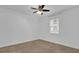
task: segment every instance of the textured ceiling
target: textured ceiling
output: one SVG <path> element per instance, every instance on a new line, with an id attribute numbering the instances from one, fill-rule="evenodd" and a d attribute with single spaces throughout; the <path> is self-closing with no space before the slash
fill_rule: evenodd
<path id="1" fill-rule="evenodd" d="M 34 14 L 34 17 L 38 17 L 36 16 L 40 17 L 38 15 L 31 13 L 35 10 L 33 10 L 29 7 L 37 7 L 39 5 L 6 5 L 2 6 L 2 8 L 6 8 L 10 10 L 10 9 L 16 11 L 20 12 L 21 13 L 25 14 L 29 16 L 33 16 Z M 46 16 L 52 14 L 56 12 L 58 12 L 64 9 L 70 8 L 70 7 L 74 5 L 69 5 L 71 6 L 67 5 L 62 5 L 64 6 L 58 5 L 46 5 L 45 7 L 46 9 L 50 9 L 50 12 L 44 13 L 43 17 L 44 16 Z M 0 5 L 0 7 L 1 7 L 1 6 Z"/>

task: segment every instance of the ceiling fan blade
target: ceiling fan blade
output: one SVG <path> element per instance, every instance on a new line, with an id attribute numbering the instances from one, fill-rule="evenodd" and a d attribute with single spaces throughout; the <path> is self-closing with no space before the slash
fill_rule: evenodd
<path id="1" fill-rule="evenodd" d="M 42 5 L 42 7 L 43 9 L 45 5 Z"/>
<path id="2" fill-rule="evenodd" d="M 39 5 L 38 9 L 43 9 L 45 5 Z"/>
<path id="3" fill-rule="evenodd" d="M 31 7 L 31 9 L 37 10 L 37 8 Z"/>
<path id="4" fill-rule="evenodd" d="M 32 12 L 35 13 L 37 13 L 37 11 Z"/>
<path id="5" fill-rule="evenodd" d="M 50 10 L 43 9 L 44 12 L 49 12 Z"/>

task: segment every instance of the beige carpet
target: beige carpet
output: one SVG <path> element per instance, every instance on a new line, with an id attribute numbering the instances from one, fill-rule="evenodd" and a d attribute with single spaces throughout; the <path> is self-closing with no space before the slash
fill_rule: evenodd
<path id="1" fill-rule="evenodd" d="M 0 52 L 4 52 L 7 53 L 5 52 L 10 53 L 8 52 L 13 53 L 11 52 L 20 53 L 64 53 L 62 52 L 70 53 L 71 52 L 72 53 L 77 52 L 78 54 L 79 50 L 79 49 L 72 48 L 61 45 L 53 43 L 48 42 L 43 40 L 35 40 L 33 41 L 27 42 L 19 44 L 6 47 L 2 48 L 0 48 Z"/>

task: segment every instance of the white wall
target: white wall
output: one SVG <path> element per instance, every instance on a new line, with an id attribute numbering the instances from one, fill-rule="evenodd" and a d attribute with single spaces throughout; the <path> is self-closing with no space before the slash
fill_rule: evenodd
<path id="1" fill-rule="evenodd" d="M 41 34 L 40 37 L 41 38 L 48 41 L 57 43 L 65 45 L 76 48 L 79 48 L 79 7 L 75 7 L 77 8 L 72 8 L 72 9 L 67 11 L 63 13 L 61 13 L 57 16 L 55 17 L 58 17 L 60 20 L 59 19 L 60 23 L 60 33 L 58 34 L 51 34 L 49 31 L 49 23 L 52 18 L 48 18 L 48 17 L 41 20 L 40 23 L 40 30 L 41 28 L 40 33 Z M 52 17 L 52 16 L 51 15 L 51 17 Z"/>
<path id="2" fill-rule="evenodd" d="M 37 22 L 38 24 L 37 19 L 34 18 L 27 15 L 24 15 L 19 13 L 15 11 L 4 8 L 0 8 L 0 47 L 6 46 L 18 43 L 27 42 L 25 41 L 35 40 L 36 38 L 37 35 L 38 37 L 37 29 L 37 24 L 38 26 Z"/>

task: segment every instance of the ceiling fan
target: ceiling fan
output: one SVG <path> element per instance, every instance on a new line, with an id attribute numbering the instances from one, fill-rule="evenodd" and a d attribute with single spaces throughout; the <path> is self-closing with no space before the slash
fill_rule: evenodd
<path id="1" fill-rule="evenodd" d="M 36 10 L 32 13 L 36 13 L 42 15 L 43 15 L 43 12 L 49 12 L 51 10 L 45 9 L 44 10 L 45 5 L 39 5 L 38 8 L 31 7 L 31 9 Z"/>

